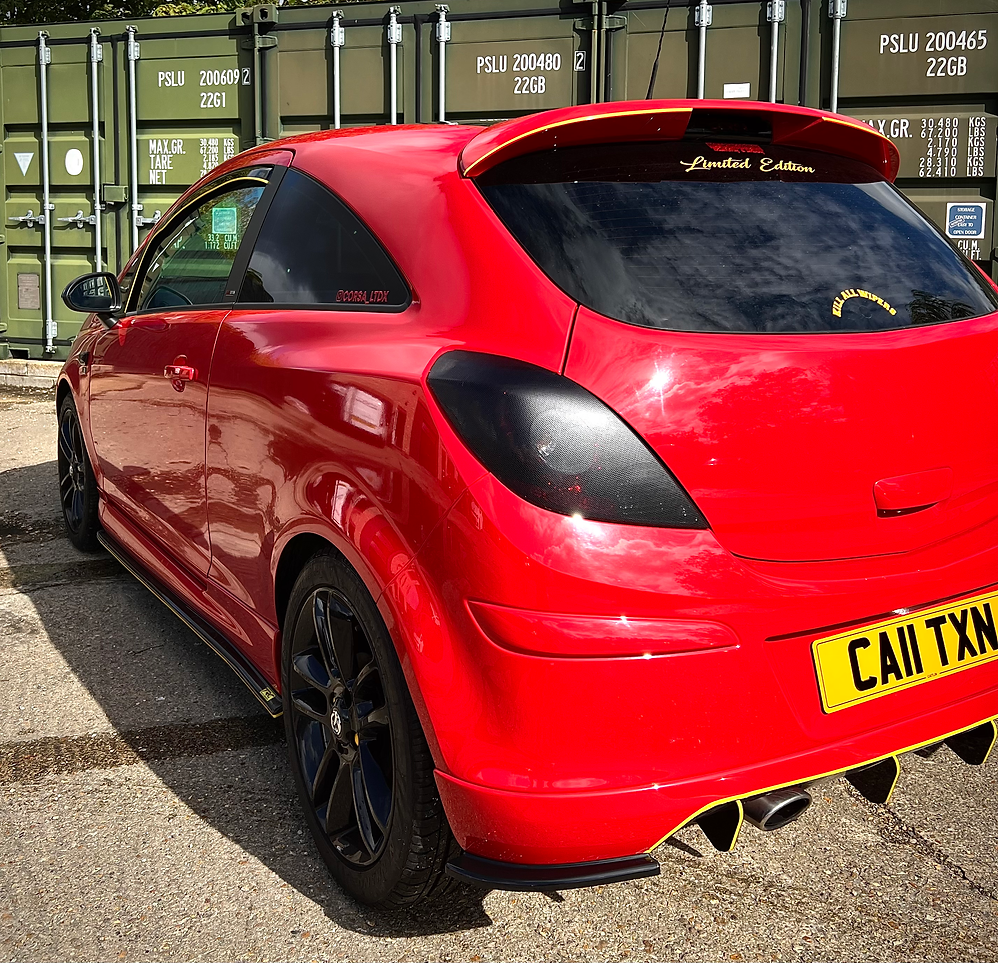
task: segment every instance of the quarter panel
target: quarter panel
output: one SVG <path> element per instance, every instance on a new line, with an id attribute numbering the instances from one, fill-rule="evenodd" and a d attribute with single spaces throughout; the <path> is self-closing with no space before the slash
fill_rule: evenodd
<path id="1" fill-rule="evenodd" d="M 207 493 L 212 556 L 211 578 L 235 598 L 275 625 L 274 576 L 282 547 L 297 533 L 313 532 L 329 539 L 359 572 L 375 599 L 405 564 L 466 485 L 443 446 L 418 382 L 401 377 L 400 370 L 421 371 L 438 347 L 433 341 L 407 342 L 400 338 L 415 307 L 402 315 L 361 316 L 353 313 L 236 311 L 223 323 L 212 370 L 207 433 Z"/>

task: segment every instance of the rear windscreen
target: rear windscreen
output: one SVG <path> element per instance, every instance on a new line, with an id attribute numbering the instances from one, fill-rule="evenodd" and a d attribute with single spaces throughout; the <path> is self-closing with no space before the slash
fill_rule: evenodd
<path id="1" fill-rule="evenodd" d="M 674 330 L 756 332 L 816 332 L 894 329 L 980 316 L 997 310 L 998 301 L 981 276 L 893 186 L 866 165 L 825 154 L 762 145 L 688 141 L 659 144 L 596 145 L 527 155 L 505 162 L 476 179 L 480 190 L 509 230 L 544 272 L 567 294 L 601 314 L 637 325 Z"/>

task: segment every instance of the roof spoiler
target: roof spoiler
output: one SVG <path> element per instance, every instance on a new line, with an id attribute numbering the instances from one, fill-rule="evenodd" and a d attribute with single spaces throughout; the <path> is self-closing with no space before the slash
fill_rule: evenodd
<path id="1" fill-rule="evenodd" d="M 528 153 L 580 145 L 684 139 L 694 111 L 706 114 L 719 123 L 716 136 L 731 139 L 726 118 L 735 126 L 748 118 L 772 131 L 768 141 L 779 146 L 816 150 L 860 161 L 880 172 L 890 182 L 896 178 L 900 159 L 895 144 L 866 124 L 844 116 L 803 107 L 767 103 L 700 100 L 649 100 L 617 102 L 562 108 L 512 119 L 495 125 L 478 134 L 464 148 L 458 163 L 463 176 L 476 177 L 502 162 Z"/>

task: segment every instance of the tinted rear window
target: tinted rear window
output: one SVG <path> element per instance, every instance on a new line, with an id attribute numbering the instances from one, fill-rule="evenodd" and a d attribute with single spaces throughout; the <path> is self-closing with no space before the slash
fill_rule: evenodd
<path id="1" fill-rule="evenodd" d="M 402 308 L 409 304 L 409 288 L 380 244 L 353 212 L 326 188 L 306 175 L 292 168 L 287 171 L 264 222 L 247 270 L 238 299 L 241 303 L 270 303 L 294 305 L 322 305 L 373 310 Z"/>
<path id="2" fill-rule="evenodd" d="M 763 332 L 816 332 L 890 329 L 976 317 L 996 310 L 998 302 L 979 274 L 900 193 L 868 166 L 825 154 L 746 144 L 676 142 L 580 147 L 529 155 L 501 164 L 478 179 L 479 188 L 510 231 L 540 267 L 567 294 L 604 315 L 637 325 L 675 330 Z"/>

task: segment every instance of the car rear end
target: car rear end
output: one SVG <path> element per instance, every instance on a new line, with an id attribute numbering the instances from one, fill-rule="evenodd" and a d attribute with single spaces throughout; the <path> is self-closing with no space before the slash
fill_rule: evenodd
<path id="1" fill-rule="evenodd" d="M 464 149 L 463 170 L 512 238 L 579 307 L 562 371 L 552 372 L 466 347 L 440 355 L 425 382 L 451 457 L 483 469 L 393 587 L 398 605 L 426 602 L 413 619 L 476 668 L 460 678 L 425 675 L 421 681 L 443 763 L 437 780 L 456 836 L 468 852 L 495 863 L 467 863 L 466 877 L 526 876 L 538 865 L 593 880 L 646 871 L 634 858 L 694 818 L 721 849 L 734 845 L 743 812 L 758 795 L 842 772 L 872 798 L 887 798 L 897 776 L 896 754 L 946 740 L 969 762 L 983 761 L 993 741 L 998 702 L 998 305 L 994 286 L 892 187 L 897 155 L 883 138 L 843 119 L 800 109 L 675 102 L 571 110 L 486 131 Z"/>

